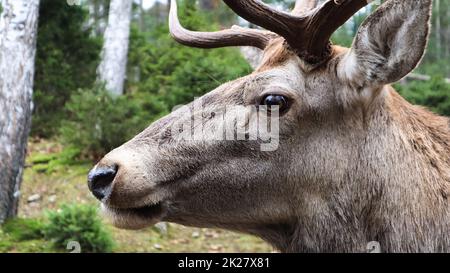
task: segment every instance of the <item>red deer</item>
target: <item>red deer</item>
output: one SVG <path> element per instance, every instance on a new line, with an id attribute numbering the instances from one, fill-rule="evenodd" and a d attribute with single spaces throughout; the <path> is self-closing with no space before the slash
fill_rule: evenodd
<path id="1" fill-rule="evenodd" d="M 416 67 L 424 55 L 430 30 L 432 0 L 388 0 L 369 16 L 359 29 L 350 49 L 332 45 L 329 38 L 343 24 L 371 1 L 361 0 L 329 0 L 320 5 L 315 1 L 299 1 L 292 13 L 278 11 L 260 1 L 240 0 L 223 0 L 235 13 L 266 30 L 236 27 L 212 33 L 190 31 L 182 27 L 178 19 L 176 1 L 172 0 L 169 24 L 172 36 L 184 45 L 202 48 L 233 46 L 255 46 L 265 51 L 262 63 L 252 74 L 222 86 L 156 122 L 127 143 L 106 155 L 90 173 L 88 178 L 90 190 L 102 203 L 103 210 L 116 226 L 129 229 L 139 229 L 164 221 L 199 227 L 216 227 L 260 236 L 282 252 L 364 252 L 369 242 L 377 241 L 384 252 L 450 252 L 450 131 L 448 118 L 438 116 L 423 108 L 409 104 L 390 85 L 404 77 Z M 278 147 L 269 151 L 260 150 L 261 139 L 210 141 L 180 139 L 174 132 L 193 129 L 192 116 L 203 116 L 202 125 L 208 128 L 221 125 L 226 119 L 214 118 L 214 113 L 222 113 L 225 106 L 255 106 L 251 111 L 244 107 L 236 115 L 248 120 L 259 113 L 260 106 L 277 106 L 279 117 Z M 197 137 L 209 134 L 204 130 L 194 130 Z M 202 106 L 200 110 L 193 107 L 198 100 Z"/>

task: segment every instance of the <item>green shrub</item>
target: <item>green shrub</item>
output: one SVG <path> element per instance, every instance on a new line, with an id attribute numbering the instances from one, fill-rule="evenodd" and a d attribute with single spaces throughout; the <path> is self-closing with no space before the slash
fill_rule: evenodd
<path id="1" fill-rule="evenodd" d="M 446 83 L 442 78 L 438 77 L 428 81 L 418 81 L 412 82 L 406 85 L 397 85 L 396 88 L 400 94 L 413 104 L 422 105 L 427 107 L 433 111 L 439 114 L 443 115 L 450 116 L 450 84 Z"/>
<path id="2" fill-rule="evenodd" d="M 70 114 L 68 120 L 63 121 L 60 130 L 62 143 L 68 146 L 77 147 L 81 152 L 81 157 L 97 159 L 103 156 L 111 150 L 119 146 L 141 131 L 155 118 L 161 113 L 165 111 L 165 107 L 154 100 L 146 99 L 141 96 L 128 94 L 115 98 L 108 94 L 104 88 L 100 87 L 94 87 L 96 88 L 80 90 L 72 96 L 70 100 L 66 105 L 66 109 Z"/>
<path id="3" fill-rule="evenodd" d="M 58 251 L 53 248 L 51 243 L 45 240 L 45 236 L 44 232 L 45 226 L 45 221 L 42 219 L 17 218 L 13 219 L 10 219 L 0 227 L 0 253 L 8 252 L 31 253 L 48 253 Z"/>
<path id="4" fill-rule="evenodd" d="M 41 239 L 45 236 L 43 230 L 45 225 L 40 219 L 36 219 L 14 218 L 16 219 L 11 219 L 6 222 L 2 227 L 3 231 L 9 235 L 13 239 L 19 241 Z"/>
<path id="5" fill-rule="evenodd" d="M 28 159 L 32 164 L 46 164 L 51 161 L 56 159 L 57 158 L 57 154 L 50 153 L 52 154 L 39 154 L 32 156 Z"/>
<path id="6" fill-rule="evenodd" d="M 113 248 L 113 240 L 109 232 L 102 223 L 97 213 L 97 209 L 94 207 L 86 205 L 64 205 L 61 209 L 55 212 L 48 212 L 48 219 L 49 222 L 45 228 L 45 236 L 54 242 L 56 248 L 65 249 L 68 243 L 72 241 L 78 242 L 81 247 L 81 251 L 90 253 L 97 252 L 111 252 Z"/>
<path id="7" fill-rule="evenodd" d="M 79 149 L 73 146 L 68 146 L 58 153 L 46 154 L 40 154 L 30 157 L 28 161 L 32 164 L 32 169 L 37 172 L 50 174 L 62 168 L 66 168 L 67 166 L 71 166 L 79 164 L 85 162 L 78 160 L 81 153 Z"/>

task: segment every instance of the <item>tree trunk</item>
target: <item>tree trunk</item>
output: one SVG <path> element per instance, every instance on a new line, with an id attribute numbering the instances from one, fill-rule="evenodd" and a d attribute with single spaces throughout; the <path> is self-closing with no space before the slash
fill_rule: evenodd
<path id="1" fill-rule="evenodd" d="M 438 61 L 442 56 L 442 41 L 441 36 L 442 38 L 441 27 L 441 21 L 440 14 L 441 16 L 440 4 L 440 0 L 436 0 L 435 5 L 436 12 L 435 15 L 435 25 L 436 31 L 435 29 L 436 39 L 436 45 L 437 53 L 436 53 Z"/>
<path id="2" fill-rule="evenodd" d="M 109 12 L 108 23 L 104 36 L 104 43 L 102 53 L 101 62 L 98 69 L 98 80 L 105 83 L 107 89 L 112 95 L 117 96 L 122 95 L 126 73 L 127 60 L 129 41 L 132 0 L 111 0 Z"/>
<path id="3" fill-rule="evenodd" d="M 37 24 L 39 12 L 39 0 L 1 0 L 2 11 L 0 21 L 0 224 L 7 218 L 16 216 L 20 192 L 19 192 L 25 160 L 28 136 L 31 123 L 32 99 L 37 31 Z"/>
<path id="4" fill-rule="evenodd" d="M 448 60 L 450 57 L 450 5 L 447 3 L 446 20 L 446 29 L 447 27 L 446 36 L 446 44 L 445 42 L 446 47 L 446 51 L 445 58 Z M 450 77 L 450 74 L 447 75 Z M 447 64 L 448 66 L 448 63 Z"/>
<path id="5" fill-rule="evenodd" d="M 139 24 L 140 30 L 141 32 L 145 32 L 145 13 L 144 4 L 144 0 L 140 0 L 139 7 Z"/>

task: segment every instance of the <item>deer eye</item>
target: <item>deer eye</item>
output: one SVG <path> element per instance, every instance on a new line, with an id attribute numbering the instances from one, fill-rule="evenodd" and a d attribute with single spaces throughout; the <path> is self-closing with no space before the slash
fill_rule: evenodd
<path id="1" fill-rule="evenodd" d="M 264 97 L 261 102 L 261 105 L 267 106 L 267 109 L 270 111 L 271 108 L 278 105 L 280 114 L 282 114 L 286 112 L 289 108 L 289 100 L 287 97 L 280 95 L 275 95 L 271 94 Z"/>

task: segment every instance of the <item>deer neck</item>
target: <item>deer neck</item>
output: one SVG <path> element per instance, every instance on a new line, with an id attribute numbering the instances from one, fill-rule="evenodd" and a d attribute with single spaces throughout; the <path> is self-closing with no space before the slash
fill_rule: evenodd
<path id="1" fill-rule="evenodd" d="M 350 123 L 359 125 L 358 133 L 348 137 L 348 147 L 351 158 L 346 159 L 345 168 L 341 175 L 333 169 L 333 177 L 321 177 L 298 191 L 298 203 L 296 216 L 282 224 L 262 226 L 252 232 L 268 241 L 283 252 L 365 252 L 373 241 L 380 245 L 382 251 L 400 252 L 420 249 L 424 251 L 442 251 L 449 247 L 450 213 L 448 198 L 450 191 L 450 147 L 449 120 L 410 104 L 397 94 L 392 87 L 386 86 L 382 92 L 362 115 Z M 321 193 L 310 188 L 313 183 L 323 188 L 333 187 L 332 194 Z"/>

